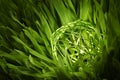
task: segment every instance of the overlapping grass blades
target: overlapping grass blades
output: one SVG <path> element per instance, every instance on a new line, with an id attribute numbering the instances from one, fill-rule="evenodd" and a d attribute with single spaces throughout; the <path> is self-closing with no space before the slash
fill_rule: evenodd
<path id="1" fill-rule="evenodd" d="M 107 11 L 103 11 L 103 6 L 105 2 L 104 0 L 99 1 L 97 0 L 42 0 L 1 0 L 0 3 L 0 59 L 0 68 L 1 72 L 8 76 L 8 80 L 30 80 L 28 79 L 35 80 L 87 80 L 100 79 L 100 76 L 103 72 L 104 68 L 104 64 L 107 58 L 106 57 L 111 50 L 117 45 L 113 43 L 115 43 L 116 39 L 114 41 L 111 36 L 106 34 L 112 34 L 111 30 L 108 27 L 108 23 L 112 24 L 111 29 L 117 23 L 117 29 L 113 28 L 115 35 L 116 33 L 118 38 L 119 34 L 119 29 L 118 31 L 119 25 L 119 21 L 114 18 L 116 17 L 110 17 L 114 11 L 113 12 L 111 8 L 109 15 Z M 75 46 L 79 44 L 79 43 L 84 44 L 87 50 L 84 55 L 80 55 L 75 55 L 76 51 L 83 53 L 85 50 L 79 50 L 81 46 Z M 69 52 L 67 51 L 65 46 L 70 47 L 69 42 L 75 45 L 74 48 L 69 48 Z M 72 41 L 65 41 L 69 38 L 68 36 L 69 34 Z M 83 56 L 85 57 L 77 59 L 76 56 L 80 57 Z M 61 38 L 62 42 L 56 42 Z M 83 37 L 88 39 L 84 40 L 80 38 Z M 108 39 L 111 39 L 112 43 L 109 42 Z M 94 60 L 93 57 L 95 56 L 97 57 Z M 114 44 L 113 48 L 110 47 Z M 90 48 L 94 48 L 91 51 Z M 71 56 L 74 60 L 71 60 Z M 4 76 L 2 77 L 0 76 L 1 80 Z M 109 23 L 109 19 L 111 20 Z M 68 53 L 72 53 L 72 55 L 70 54 Z M 116 61 L 116 63 L 120 63 Z M 83 35 L 80 37 L 78 36 Z M 118 16 L 118 14 L 115 15 Z M 60 53 L 60 55 L 57 54 Z"/>
<path id="2" fill-rule="evenodd" d="M 100 72 L 98 71 L 101 67 L 104 62 L 103 60 L 103 56 L 105 57 L 106 59 L 106 54 L 104 50 L 103 52 L 104 45 L 104 41 L 102 37 L 102 34 L 97 34 L 98 32 L 97 28 L 95 28 L 95 26 L 87 22 L 81 20 L 77 20 L 77 21 L 69 23 L 68 25 L 63 26 L 54 32 L 52 38 L 52 48 L 53 52 L 52 52 L 54 57 L 59 61 L 59 58 L 62 57 L 63 59 L 64 64 L 67 64 L 72 67 L 68 68 L 71 70 L 69 71 L 81 72 L 82 74 L 82 69 L 84 73 L 87 73 L 92 76 L 90 77 L 95 77 L 97 72 L 98 73 Z M 64 58 L 68 58 L 66 59 L 64 61 Z M 73 66 L 76 64 L 77 64 L 77 66 Z M 66 63 L 66 61 L 68 62 L 70 63 Z M 88 77 L 87 74 L 86 77 Z"/>

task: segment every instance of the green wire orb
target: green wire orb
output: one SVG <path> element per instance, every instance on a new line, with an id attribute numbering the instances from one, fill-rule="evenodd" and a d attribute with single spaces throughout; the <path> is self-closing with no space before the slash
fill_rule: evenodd
<path id="1" fill-rule="evenodd" d="M 73 22 L 66 24 L 68 25 L 63 26 L 58 29 L 53 33 L 51 41 L 52 45 L 52 54 L 55 59 L 56 57 L 56 61 L 57 60 L 61 59 L 58 57 L 66 58 L 68 59 L 70 63 L 72 63 L 73 66 L 76 65 L 78 66 L 76 70 L 77 71 L 83 72 L 82 71 L 82 70 L 87 71 L 91 74 L 93 75 L 95 72 L 95 68 L 99 66 L 99 63 L 102 64 L 101 60 L 102 56 L 103 46 L 103 39 L 102 35 L 95 26 L 88 22 L 80 20 L 78 20 Z M 64 60 L 63 62 L 65 62 Z"/>
<path id="2" fill-rule="evenodd" d="M 65 54 L 69 54 L 72 62 L 74 62 L 81 58 L 83 58 L 83 57 L 89 60 L 89 59 L 95 60 L 93 59 L 97 56 L 96 55 L 100 54 L 102 50 L 101 51 L 101 46 L 102 48 L 100 41 L 101 43 L 102 38 L 100 34 L 99 35 L 97 30 L 91 23 L 79 20 L 77 20 L 77 21 L 69 23 L 66 25 L 61 27 L 54 32 L 52 36 L 52 52 L 54 53 L 52 53 L 56 58 L 59 55 L 64 56 Z"/>

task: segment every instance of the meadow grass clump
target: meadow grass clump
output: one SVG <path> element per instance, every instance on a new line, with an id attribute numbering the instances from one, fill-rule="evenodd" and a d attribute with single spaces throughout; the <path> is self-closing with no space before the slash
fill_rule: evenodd
<path id="1" fill-rule="evenodd" d="M 114 80 L 111 74 L 116 71 L 118 72 L 113 74 L 118 76 L 116 79 L 120 80 L 118 75 L 120 69 L 115 66 L 120 65 L 119 60 L 119 36 L 119 18 L 118 20 L 119 14 L 119 10 L 117 1 L 115 2 L 112 0 L 0 0 L 0 79 L 3 80 L 97 80 L 110 79 Z M 110 68 L 115 68 L 111 72 Z M 109 75 L 111 76 L 109 79 Z"/>
<path id="2" fill-rule="evenodd" d="M 102 66 L 103 62 L 104 63 L 102 59 L 104 58 L 102 57 L 106 55 L 102 55 L 107 53 L 104 53 L 103 49 L 105 45 L 104 46 L 102 35 L 97 29 L 94 25 L 89 22 L 84 21 L 80 20 L 76 20 L 76 21 L 69 23 L 68 24 L 61 27 L 54 32 L 51 39 L 52 46 L 52 50 L 53 56 L 59 63 L 59 58 L 61 58 L 63 59 L 62 63 L 63 61 L 64 66 L 68 67 L 68 68 L 71 72 L 87 73 L 85 74 L 86 78 L 88 77 L 87 75 L 88 73 L 91 77 L 95 77 L 97 72 L 97 68 L 98 64 Z M 99 67 L 98 67 L 99 69 L 101 68 Z M 69 67 L 67 66 L 71 66 Z"/>

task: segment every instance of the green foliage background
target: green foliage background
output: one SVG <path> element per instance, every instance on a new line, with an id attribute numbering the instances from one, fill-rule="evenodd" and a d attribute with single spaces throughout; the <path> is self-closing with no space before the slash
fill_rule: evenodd
<path id="1" fill-rule="evenodd" d="M 120 13 L 119 8 L 120 10 L 119 0 L 64 0 L 0 0 L 0 79 L 3 80 L 101 80 L 105 79 L 110 80 L 120 80 L 120 76 L 119 78 L 120 72 L 120 49 L 120 30 L 120 21 L 119 16 L 120 18 Z M 60 58 L 58 59 L 60 60 L 56 60 L 52 53 L 52 48 L 51 40 L 53 34 L 56 30 L 62 26 L 67 25 L 67 24 L 75 21 L 79 19 L 89 23 L 90 23 L 96 28 L 98 32 L 95 34 L 101 34 L 103 39 L 101 43 L 102 47 L 102 56 L 100 60 L 100 61 L 95 63 L 97 66 L 91 68 L 86 68 L 81 71 L 80 72 L 75 70 L 78 64 L 81 64 L 78 62 L 74 65 L 72 64 L 68 62 L 70 61 L 66 58 L 68 57 Z M 65 66 L 63 62 L 65 62 L 67 66 Z"/>

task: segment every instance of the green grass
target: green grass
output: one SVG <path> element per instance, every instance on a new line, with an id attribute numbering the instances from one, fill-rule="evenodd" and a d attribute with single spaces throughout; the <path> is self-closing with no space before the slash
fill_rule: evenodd
<path id="1" fill-rule="evenodd" d="M 119 28 L 120 24 L 119 23 L 119 8 L 115 8 L 118 6 L 117 2 L 111 0 L 107 1 L 101 0 L 18 0 L 1 0 L 0 3 L 0 79 L 3 80 L 61 80 L 101 80 L 105 79 L 110 80 L 110 79 L 115 80 L 120 80 L 119 75 L 120 71 L 119 70 L 120 66 L 119 47 L 120 49 L 119 42 L 120 35 Z M 116 71 L 116 73 L 112 73 Z M 115 68 L 112 70 L 110 69 Z"/>
<path id="2" fill-rule="evenodd" d="M 104 42 L 102 36 L 95 27 L 95 26 L 87 22 L 79 20 L 76 21 L 71 23 L 70 23 L 67 25 L 63 26 L 57 30 L 53 33 L 52 42 L 52 53 L 54 57 L 58 60 L 58 63 L 62 63 L 60 62 L 59 61 L 60 59 L 58 58 L 62 58 L 63 59 L 62 62 L 63 65 L 67 65 L 69 71 L 78 72 L 88 73 L 91 77 L 96 77 L 96 73 L 100 73 L 97 70 L 97 68 L 101 70 L 100 67 L 101 64 L 101 67 L 105 60 L 103 61 L 102 59 L 103 57 L 106 58 L 106 54 L 104 50 L 103 52 L 104 45 L 105 46 L 103 42 Z M 85 79 L 89 78 L 88 75 L 85 74 L 86 78 Z M 99 68 L 98 66 L 99 64 Z M 79 76 L 81 76 L 80 74 Z"/>

